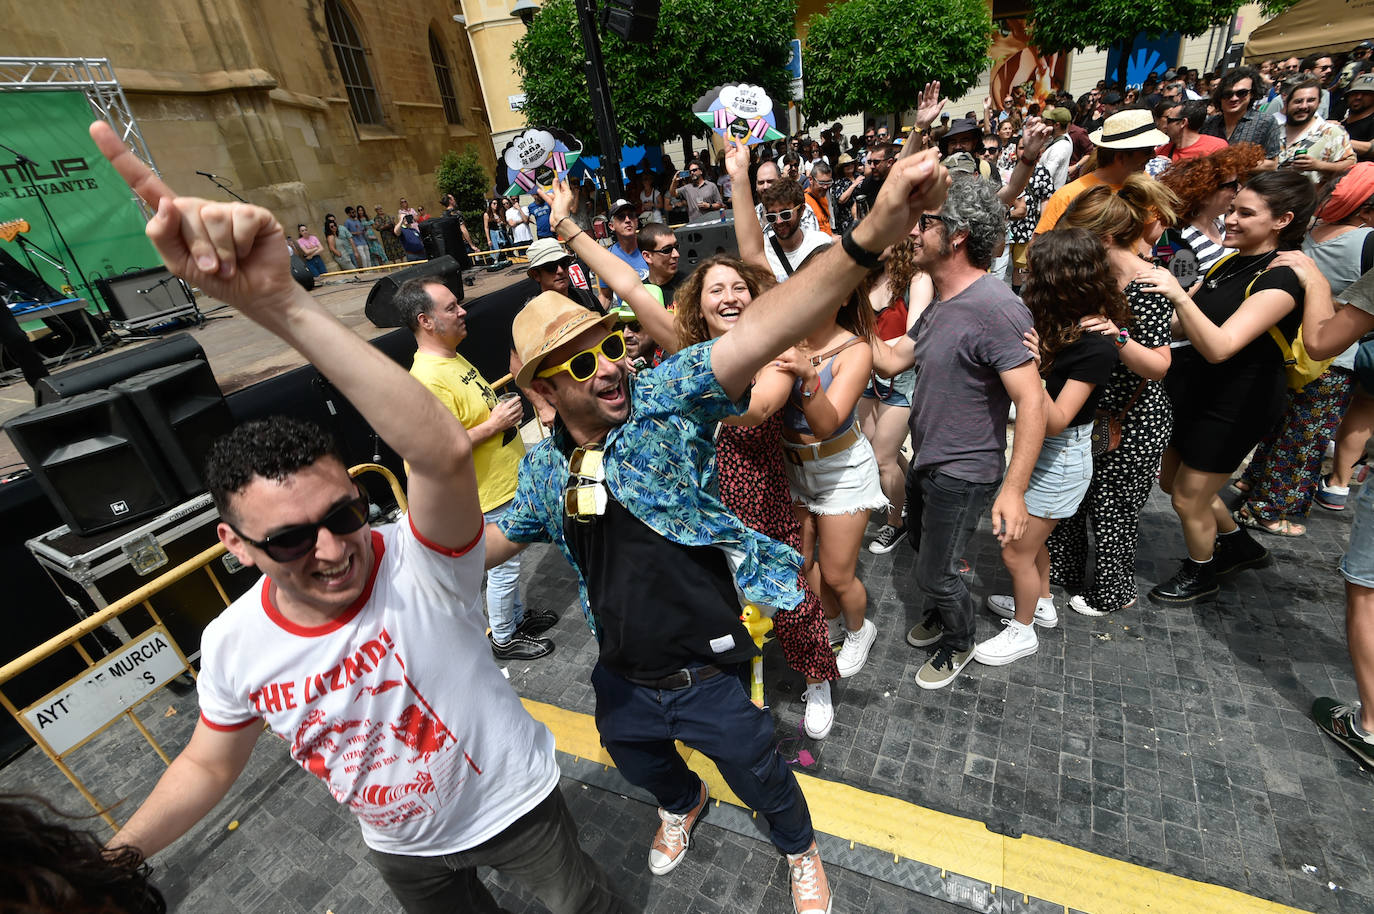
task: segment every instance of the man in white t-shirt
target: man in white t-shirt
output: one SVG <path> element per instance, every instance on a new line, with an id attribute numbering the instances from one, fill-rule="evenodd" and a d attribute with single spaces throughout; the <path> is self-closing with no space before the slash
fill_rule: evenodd
<path id="1" fill-rule="evenodd" d="M 514 198 L 505 212 L 505 218 L 510 229 L 513 246 L 528 245 L 533 239 L 530 225 L 533 220 L 528 212 L 520 207 L 518 198 Z"/>
<path id="2" fill-rule="evenodd" d="M 327 436 L 311 424 L 279 417 L 245 424 L 214 444 L 205 477 L 220 514 L 218 537 L 240 562 L 260 568 L 265 577 L 205 629 L 198 689 L 202 713 L 191 740 L 111 844 L 156 854 L 185 833 L 224 797 L 245 766 L 265 723 L 289 745 L 289 754 L 356 814 L 374 863 L 408 913 L 495 908 L 476 872 L 482 864 L 515 873 L 555 912 L 621 909 L 598 866 L 578 847 L 575 827 L 560 794 L 552 734 L 530 717 L 492 659 L 478 602 L 485 546 L 470 440 L 460 422 L 400 366 L 353 334 L 291 281 L 280 223 L 265 209 L 176 196 L 100 122 L 91 135 L 125 180 L 159 213 L 148 225 L 148 234 L 170 270 L 269 329 L 312 361 L 409 465 L 409 514 L 399 524 L 370 529 L 367 501 Z"/>
<path id="3" fill-rule="evenodd" d="M 818 229 L 812 230 L 801 227 L 802 213 L 810 211 L 805 202 L 805 194 L 799 183 L 789 178 L 782 178 L 771 185 L 761 195 L 766 220 L 774 229 L 773 235 L 765 240 L 764 253 L 770 267 L 778 282 L 784 281 L 797 270 L 812 251 L 833 241 L 834 237 Z"/>

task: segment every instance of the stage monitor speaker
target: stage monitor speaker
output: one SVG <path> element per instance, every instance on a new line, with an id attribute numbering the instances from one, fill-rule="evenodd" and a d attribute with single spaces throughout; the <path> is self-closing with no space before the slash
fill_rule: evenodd
<path id="1" fill-rule="evenodd" d="M 87 392 L 104 389 L 142 372 L 195 359 L 204 362 L 207 358 L 200 345 L 190 334 L 180 333 L 159 340 L 142 343 L 96 361 L 40 379 L 35 386 L 37 404 L 42 405 Z"/>
<path id="2" fill-rule="evenodd" d="M 603 28 L 631 42 L 647 43 L 653 40 L 660 12 L 660 0 L 608 0 L 601 8 L 601 17 Z"/>
<path id="3" fill-rule="evenodd" d="M 395 293 L 403 283 L 412 278 L 435 277 L 451 290 L 460 302 L 464 297 L 464 287 L 458 262 L 453 256 L 443 256 L 390 274 L 379 279 L 370 291 L 365 306 L 365 315 L 377 328 L 391 328 L 404 326 L 391 303 Z"/>
<path id="4" fill-rule="evenodd" d="M 215 439 L 229 432 L 234 426 L 234 419 L 207 362 L 193 360 L 144 372 L 113 385 L 111 390 L 126 395 L 142 419 L 153 441 L 169 468 L 184 497 L 191 498 L 205 491 L 203 476 L 204 461 Z"/>
<path id="5" fill-rule="evenodd" d="M 194 307 L 194 299 L 182 282 L 163 266 L 150 268 L 97 279 L 96 286 L 114 320 L 123 323 L 140 323 L 145 325 L 165 316 L 168 321 Z"/>
<path id="6" fill-rule="evenodd" d="M 733 221 L 680 226 L 674 230 L 679 242 L 680 252 L 680 272 L 691 272 L 701 261 L 717 254 L 727 254 L 733 257 L 738 257 L 738 246 L 734 230 Z"/>
<path id="7" fill-rule="evenodd" d="M 458 263 L 460 269 L 465 270 L 470 269 L 471 265 L 466 245 L 461 232 L 461 220 L 456 216 L 442 216 L 429 219 L 417 225 L 428 258 L 432 260 L 447 255 L 452 256 Z"/>
<path id="8" fill-rule="evenodd" d="M 302 258 L 293 251 L 290 255 L 290 268 L 293 279 L 307 291 L 312 291 L 316 283 L 315 276 Z"/>
<path id="9" fill-rule="evenodd" d="M 77 532 L 86 535 L 164 511 L 180 502 L 180 495 L 128 398 L 117 392 L 95 391 L 36 408 L 10 420 L 3 427 L 65 523 Z"/>

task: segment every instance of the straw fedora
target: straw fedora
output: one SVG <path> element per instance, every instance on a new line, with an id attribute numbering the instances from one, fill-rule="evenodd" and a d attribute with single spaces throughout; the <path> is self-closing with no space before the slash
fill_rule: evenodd
<path id="1" fill-rule="evenodd" d="M 599 314 L 583 307 L 555 291 L 546 291 L 533 298 L 516 316 L 512 324 L 513 347 L 523 364 L 515 378 L 516 384 L 523 388 L 528 387 L 537 372 L 544 357 L 588 328 L 598 324 L 609 330 L 614 328 L 619 320 L 616 316 Z"/>
<path id="2" fill-rule="evenodd" d="M 1101 128 L 1089 134 L 1089 139 L 1095 146 L 1113 149 L 1129 149 L 1152 148 L 1170 142 L 1169 137 L 1155 127 L 1151 111 L 1144 109 L 1126 109 L 1111 115 L 1104 122 Z"/>

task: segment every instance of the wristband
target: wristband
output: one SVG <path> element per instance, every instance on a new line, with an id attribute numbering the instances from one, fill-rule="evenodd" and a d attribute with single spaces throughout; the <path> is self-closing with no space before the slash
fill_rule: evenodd
<path id="1" fill-rule="evenodd" d="M 1130 339 L 1130 333 L 1126 327 L 1121 327 L 1118 332 L 1114 340 L 1115 345 L 1119 349 L 1124 348 L 1124 347 Z"/>
<path id="2" fill-rule="evenodd" d="M 821 390 L 821 382 L 818 376 L 817 378 L 815 387 L 809 391 L 804 388 L 801 392 L 801 396 L 807 400 L 814 398 L 815 394 Z"/>
<path id="3" fill-rule="evenodd" d="M 879 253 L 872 252 L 862 247 L 852 237 L 853 228 L 851 227 L 842 235 L 841 245 L 845 253 L 859 265 L 869 270 L 877 269 L 882 266 Z"/>
<path id="4" fill-rule="evenodd" d="M 1033 169 L 1037 165 L 1038 159 L 1032 159 L 1023 154 L 1024 155 L 1019 156 L 1019 161 L 1023 164 Z"/>
<path id="5" fill-rule="evenodd" d="M 563 239 L 563 244 L 570 244 L 572 240 L 581 235 L 585 233 L 585 231 L 579 228 L 579 231 L 572 236 L 568 237 L 567 239 Z"/>

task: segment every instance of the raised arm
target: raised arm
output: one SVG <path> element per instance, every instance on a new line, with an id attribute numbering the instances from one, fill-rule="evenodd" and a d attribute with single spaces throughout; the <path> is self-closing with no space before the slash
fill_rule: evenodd
<path id="1" fill-rule="evenodd" d="M 555 234 L 562 238 L 563 231 L 572 233 L 562 241 L 607 285 L 628 304 L 647 332 L 661 345 L 675 347 L 677 336 L 672 314 L 647 291 L 635 269 L 603 247 L 588 233 L 576 225 L 569 217 L 573 200 L 571 191 L 564 180 L 556 179 L 552 192 L 544 197 L 551 205 L 550 221 Z"/>
<path id="2" fill-rule="evenodd" d="M 726 166 L 733 185 L 732 210 L 734 217 L 734 228 L 741 260 L 767 273 L 772 273 L 764 252 L 764 235 L 756 217 L 749 176 L 750 154 L 746 143 L 734 138 L 727 141 Z"/>
<path id="3" fill-rule="evenodd" d="M 1022 194 L 1031 178 L 1041 153 L 1053 134 L 1053 127 L 1037 118 L 1029 118 L 1023 127 L 1022 136 L 1022 150 L 1015 167 L 1005 184 L 996 192 L 1000 201 L 1009 206 Z"/>
<path id="4" fill-rule="evenodd" d="M 794 275 L 791 281 L 767 291 L 745 310 L 734 330 L 715 343 L 712 353 L 712 369 L 728 395 L 738 398 L 761 367 L 779 353 L 798 342 L 838 308 L 869 270 L 844 251 L 843 244 L 835 244 Z M 933 149 L 894 163 L 871 212 L 847 233 L 854 244 L 873 257 L 909 232 L 921 213 L 941 207 L 949 177 Z"/>
<path id="5" fill-rule="evenodd" d="M 216 299 L 226 302 L 285 341 L 315 365 L 410 466 L 409 492 L 410 516 L 417 530 L 434 543 L 457 550 L 478 537 L 482 523 L 469 439 L 460 422 L 399 365 L 340 323 L 291 278 L 282 226 L 267 209 L 239 203 L 228 204 L 179 196 L 129 151 L 103 120 L 91 125 L 91 136 L 125 181 L 157 212 L 145 231 L 169 269 Z"/>
<path id="6" fill-rule="evenodd" d="M 1300 251 L 1284 251 L 1274 260 L 1272 266 L 1288 266 L 1294 270 L 1304 287 L 1303 343 L 1310 356 L 1315 359 L 1332 358 L 1366 334 L 1374 330 L 1374 314 L 1362 307 L 1348 304 L 1336 311 L 1329 284 L 1312 259 Z M 1374 270 L 1370 270 L 1344 291 L 1341 297 L 1348 302 L 1357 301 L 1368 307 L 1374 307 Z"/>

